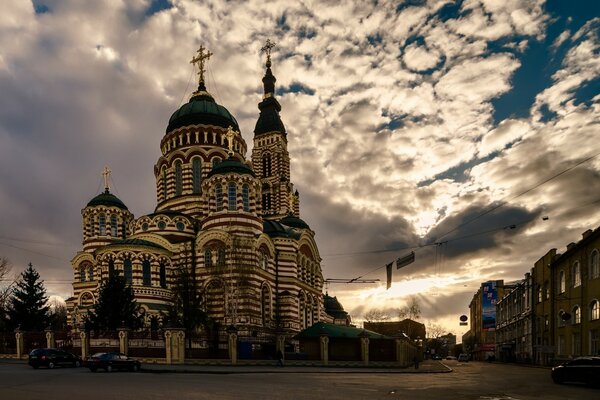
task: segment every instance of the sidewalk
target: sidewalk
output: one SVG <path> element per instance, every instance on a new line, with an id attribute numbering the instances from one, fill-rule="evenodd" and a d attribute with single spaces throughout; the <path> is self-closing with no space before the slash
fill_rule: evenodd
<path id="1" fill-rule="evenodd" d="M 400 373 L 407 374 L 430 373 L 448 373 L 454 370 L 439 361 L 427 360 L 420 363 L 418 370 L 413 367 L 404 368 L 398 367 L 391 363 L 381 363 L 373 362 L 370 366 L 365 366 L 358 362 L 332 362 L 326 367 L 316 362 L 314 363 L 299 361 L 288 361 L 285 367 L 278 367 L 275 361 L 262 361 L 240 360 L 238 365 L 234 366 L 225 361 L 205 360 L 196 360 L 192 363 L 170 365 L 150 362 L 140 359 L 142 366 L 141 372 L 152 373 L 175 373 L 198 374 L 247 374 L 270 373 L 346 373 L 376 373 L 395 374 Z M 27 359 L 0 357 L 0 364 L 18 364 L 27 365 Z"/>

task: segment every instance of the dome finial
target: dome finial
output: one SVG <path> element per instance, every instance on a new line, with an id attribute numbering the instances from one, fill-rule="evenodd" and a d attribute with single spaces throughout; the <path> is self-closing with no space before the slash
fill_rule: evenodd
<path id="1" fill-rule="evenodd" d="M 261 48 L 261 53 L 266 53 L 267 57 L 266 63 L 266 67 L 269 68 L 271 67 L 271 51 L 276 45 L 276 43 L 270 41 L 270 39 L 267 39 L 265 44 L 266 45 Z"/>
<path id="2" fill-rule="evenodd" d="M 103 177 L 104 181 L 105 193 L 109 193 L 109 181 L 110 175 L 112 171 L 110 170 L 108 166 L 105 166 L 102 172 Z"/>
<path id="3" fill-rule="evenodd" d="M 193 57 L 190 63 L 198 67 L 199 70 L 197 74 L 199 75 L 199 86 L 198 91 L 206 91 L 204 80 L 205 64 L 210 58 L 214 54 L 207 50 L 201 44 L 197 51 L 197 55 Z"/>

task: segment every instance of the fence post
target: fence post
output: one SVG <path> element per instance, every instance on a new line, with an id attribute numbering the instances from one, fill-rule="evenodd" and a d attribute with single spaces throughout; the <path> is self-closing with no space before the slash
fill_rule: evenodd
<path id="1" fill-rule="evenodd" d="M 238 330 L 235 326 L 231 325 L 227 330 L 228 336 L 228 343 L 229 355 L 232 366 L 237 364 L 237 334 Z"/>
<path id="2" fill-rule="evenodd" d="M 119 328 L 118 330 L 119 342 L 120 352 L 126 355 L 128 355 L 128 339 L 129 329 L 127 328 Z"/>
<path id="3" fill-rule="evenodd" d="M 22 358 L 24 350 L 24 346 L 23 331 L 22 333 L 18 327 L 15 331 L 16 344 L 17 358 L 20 359 Z"/>
<path id="4" fill-rule="evenodd" d="M 328 351 L 329 337 L 325 334 L 321 334 L 320 337 L 320 355 L 321 360 L 323 363 L 323 365 L 328 365 Z"/>
<path id="5" fill-rule="evenodd" d="M 165 333 L 165 338 L 166 364 L 168 365 L 172 364 L 172 351 L 171 353 L 172 348 L 171 344 L 172 332 L 171 330 L 166 330 Z"/>
<path id="6" fill-rule="evenodd" d="M 185 357 L 185 333 L 183 329 L 179 328 L 165 328 L 165 340 L 166 360 L 166 364 L 180 364 L 184 363 Z"/>
<path id="7" fill-rule="evenodd" d="M 82 360 L 86 360 L 89 355 L 89 336 L 87 332 L 86 333 L 84 329 L 79 332 L 81 343 L 81 356 Z"/>
<path id="8" fill-rule="evenodd" d="M 369 363 L 369 337 L 370 335 L 364 330 L 357 336 L 359 336 L 361 344 L 361 357 L 364 364 L 366 367 Z"/>
<path id="9" fill-rule="evenodd" d="M 45 334 L 48 348 L 55 348 L 56 346 L 55 339 L 55 335 L 51 327 L 49 327 L 45 329 Z"/>

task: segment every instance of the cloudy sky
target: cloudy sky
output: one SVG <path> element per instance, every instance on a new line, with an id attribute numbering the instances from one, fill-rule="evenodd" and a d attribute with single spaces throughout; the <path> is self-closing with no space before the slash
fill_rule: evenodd
<path id="1" fill-rule="evenodd" d="M 170 116 L 195 88 L 189 61 L 201 43 L 214 53 L 208 67 L 207 88 L 236 118 L 250 148 L 262 92 L 263 61 L 259 50 L 268 37 L 277 43 L 272 62 L 292 159 L 292 179 L 301 195 L 301 215 L 316 233 L 325 278 L 382 279 L 380 284 L 331 285 L 329 289 L 357 321 L 370 308 L 392 309 L 403 306 L 410 296 L 418 297 L 425 320 L 438 322 L 459 335 L 466 330 L 457 323 L 481 282 L 491 279 L 519 280 L 550 247 L 562 250 L 586 230 L 600 226 L 600 78 L 600 2 L 526 0 L 297 1 L 102 0 L 8 0 L 0 16 L 0 255 L 9 258 L 18 273 L 31 261 L 40 272 L 51 295 L 70 296 L 71 260 L 81 244 L 81 208 L 101 190 L 101 170 L 106 163 L 113 170 L 113 190 L 137 217 L 152 212 L 156 204 L 153 166 L 159 156 L 159 144 Z M 416 263 L 395 272 L 392 289 L 385 291 L 385 264 L 415 249 Z"/>

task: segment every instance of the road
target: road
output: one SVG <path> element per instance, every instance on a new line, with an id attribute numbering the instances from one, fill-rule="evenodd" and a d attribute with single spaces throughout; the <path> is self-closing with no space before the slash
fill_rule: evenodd
<path id="1" fill-rule="evenodd" d="M 22 363 L 0 363 L 0 400 L 56 399 L 83 398 L 87 400 L 104 399 L 128 400 L 133 399 L 283 399 L 340 399 L 347 400 L 351 399 L 470 400 L 520 400 L 541 399 L 546 400 L 591 399 L 600 398 L 600 389 L 574 385 L 556 385 L 551 382 L 549 369 L 489 363 L 446 361 L 454 372 L 433 374 L 419 373 L 358 373 L 352 370 L 340 373 L 332 373 L 327 370 L 305 373 L 289 373 L 283 368 L 280 373 L 207 374 L 103 372 L 92 373 L 86 369 L 63 368 L 34 370 Z"/>

